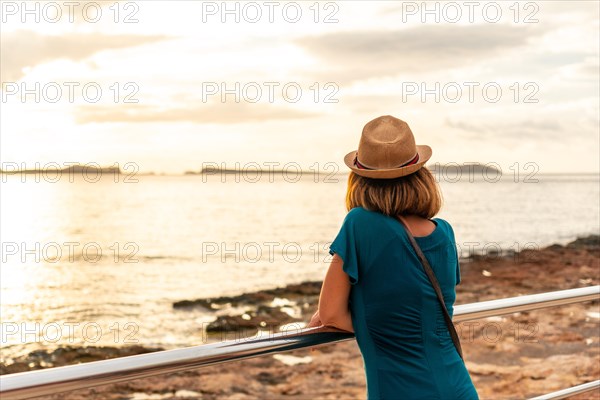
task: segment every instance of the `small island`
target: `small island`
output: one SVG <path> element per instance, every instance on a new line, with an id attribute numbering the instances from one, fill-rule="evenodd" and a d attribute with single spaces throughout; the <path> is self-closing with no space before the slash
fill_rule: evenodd
<path id="1" fill-rule="evenodd" d="M 487 174 L 491 176 L 494 176 L 503 172 L 493 165 L 500 166 L 494 162 L 484 164 L 476 162 L 467 162 L 460 164 L 455 162 L 453 163 L 448 163 L 444 164 L 436 163 L 428 165 L 427 167 L 431 172 L 436 173 L 441 172 L 453 174 L 470 173 Z"/>
<path id="2" fill-rule="evenodd" d="M 0 169 L 0 174 L 12 175 L 19 174 L 36 174 L 52 172 L 53 173 L 74 173 L 83 174 L 81 173 L 90 174 L 90 173 L 97 174 L 101 174 L 105 173 L 110 174 L 121 174 L 121 171 L 119 167 L 102 167 L 91 165 L 76 164 L 63 168 L 50 167 L 46 168 L 5 170 Z"/>

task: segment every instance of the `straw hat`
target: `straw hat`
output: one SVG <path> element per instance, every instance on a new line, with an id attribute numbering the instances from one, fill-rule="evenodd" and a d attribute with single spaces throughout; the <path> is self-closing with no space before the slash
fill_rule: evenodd
<path id="1" fill-rule="evenodd" d="M 386 114 L 369 122 L 364 126 L 357 151 L 350 152 L 344 158 L 345 164 L 355 173 L 365 177 L 379 179 L 390 179 L 405 176 L 417 171 L 429 160 L 432 154 L 432 149 L 426 145 L 416 145 L 412 131 L 406 122 Z"/>

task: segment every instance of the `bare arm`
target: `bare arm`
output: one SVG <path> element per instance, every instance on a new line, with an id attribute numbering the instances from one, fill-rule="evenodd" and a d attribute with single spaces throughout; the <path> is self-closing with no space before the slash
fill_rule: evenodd
<path id="1" fill-rule="evenodd" d="M 333 259 L 325 276 L 322 287 L 319 300 L 318 310 L 313 316 L 308 326 L 319 326 L 320 324 L 334 327 L 345 331 L 354 332 L 352 324 L 350 312 L 348 308 L 350 291 L 351 287 L 348 275 L 342 270 L 343 260 L 335 253 Z"/>

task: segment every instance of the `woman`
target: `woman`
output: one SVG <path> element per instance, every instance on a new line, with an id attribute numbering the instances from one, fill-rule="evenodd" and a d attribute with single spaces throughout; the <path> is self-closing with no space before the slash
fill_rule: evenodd
<path id="1" fill-rule="evenodd" d="M 417 144 L 407 123 L 391 116 L 382 116 L 367 123 L 363 130 L 358 150 L 348 154 L 344 160 L 350 170 L 346 203 L 348 213 L 338 234 L 329 249 L 333 259 L 324 279 L 317 310 L 308 326 L 326 325 L 354 332 L 364 361 L 367 385 L 368 399 L 479 399 L 463 360 L 454 345 L 444 318 L 441 305 L 400 220 L 404 222 L 428 260 L 439 283 L 448 312 L 451 317 L 456 296 L 455 287 L 461 279 L 453 229 L 445 220 L 433 217 L 440 210 L 442 202 L 441 194 L 433 176 L 424 166 L 431 156 L 431 147 Z"/>

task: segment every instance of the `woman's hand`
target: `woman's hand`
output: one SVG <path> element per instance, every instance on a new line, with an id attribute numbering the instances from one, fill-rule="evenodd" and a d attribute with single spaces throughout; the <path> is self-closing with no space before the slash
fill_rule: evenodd
<path id="1" fill-rule="evenodd" d="M 317 310 L 312 317 L 310 321 L 307 326 L 308 327 L 317 327 L 322 325 L 319 314 L 319 311 Z"/>
<path id="2" fill-rule="evenodd" d="M 319 313 L 318 309 L 313 315 L 310 321 L 307 326 L 309 328 L 314 327 L 318 327 L 322 325 L 319 314 Z M 310 349 L 311 352 L 314 352 L 316 348 L 312 347 Z"/>

